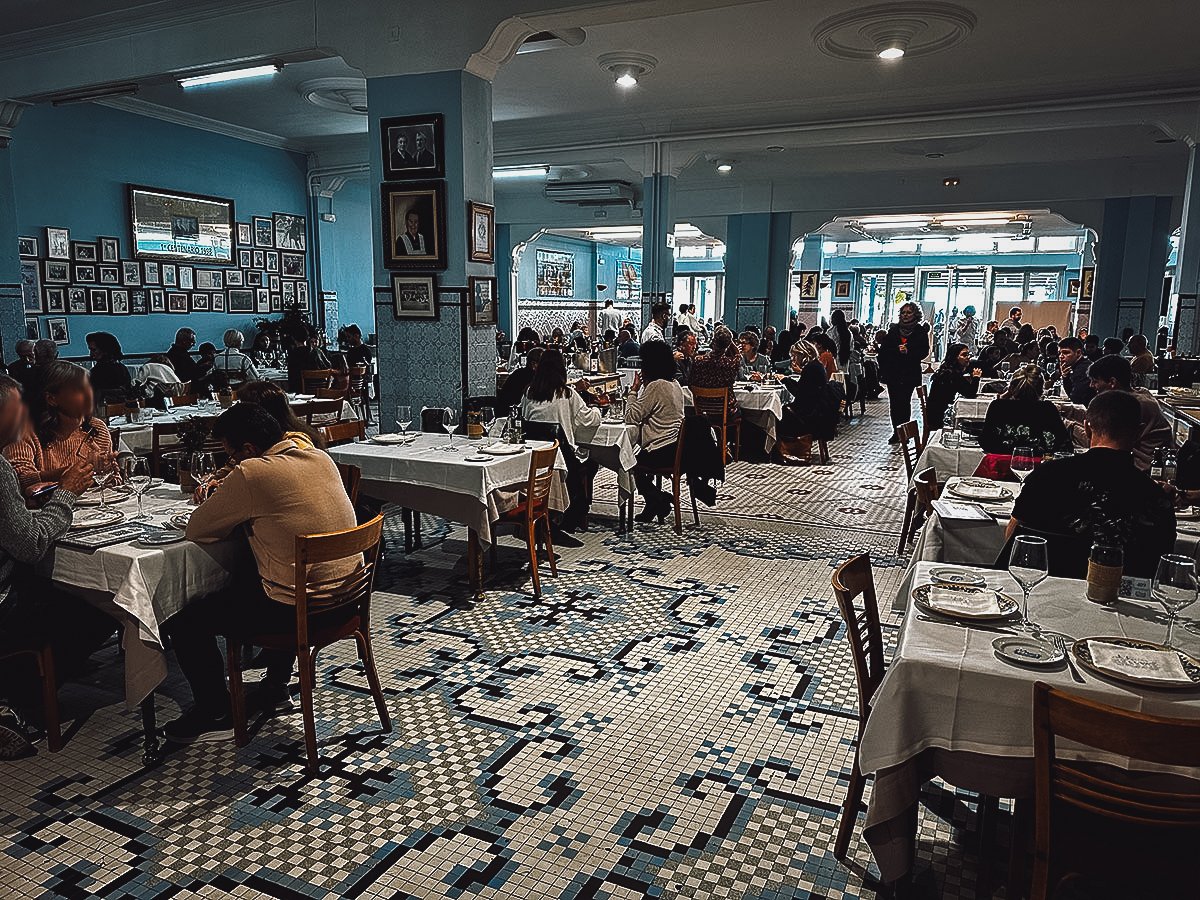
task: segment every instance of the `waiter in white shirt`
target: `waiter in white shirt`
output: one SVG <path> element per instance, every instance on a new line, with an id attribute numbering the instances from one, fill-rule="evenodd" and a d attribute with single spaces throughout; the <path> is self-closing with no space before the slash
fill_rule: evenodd
<path id="1" fill-rule="evenodd" d="M 667 303 L 655 303 L 651 310 L 652 319 L 641 333 L 640 343 L 644 344 L 651 341 L 665 341 L 664 328 L 669 318 L 671 309 Z"/>

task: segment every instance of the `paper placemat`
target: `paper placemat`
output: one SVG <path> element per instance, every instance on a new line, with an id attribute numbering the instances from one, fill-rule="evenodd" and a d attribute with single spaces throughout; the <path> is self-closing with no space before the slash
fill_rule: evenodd
<path id="1" fill-rule="evenodd" d="M 1097 667 L 1127 676 L 1175 682 L 1186 682 L 1190 680 L 1177 654 L 1173 651 L 1125 647 L 1103 642 L 1089 641 L 1093 664 Z"/>

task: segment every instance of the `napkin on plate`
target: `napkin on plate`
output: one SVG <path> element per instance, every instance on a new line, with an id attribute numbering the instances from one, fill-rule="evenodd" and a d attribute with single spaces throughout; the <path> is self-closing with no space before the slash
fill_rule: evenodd
<path id="1" fill-rule="evenodd" d="M 1175 651 L 1125 647 L 1103 642 L 1091 641 L 1088 644 L 1093 662 L 1097 667 L 1128 676 L 1175 682 L 1186 682 L 1191 681 Z"/>
<path id="2" fill-rule="evenodd" d="M 985 479 L 961 479 L 955 486 L 958 491 L 982 498 L 992 498 L 997 499 L 1001 498 L 1003 491 L 1003 486 L 997 482 Z"/>
<path id="3" fill-rule="evenodd" d="M 931 607 L 951 615 L 959 614 L 975 616 L 988 615 L 1001 615 L 1001 609 L 996 592 L 988 589 L 979 589 L 949 588 L 935 585 L 930 588 L 928 603 Z"/>

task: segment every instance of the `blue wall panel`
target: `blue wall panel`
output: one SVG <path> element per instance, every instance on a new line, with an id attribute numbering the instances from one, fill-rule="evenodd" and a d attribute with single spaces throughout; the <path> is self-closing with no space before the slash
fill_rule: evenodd
<path id="1" fill-rule="evenodd" d="M 375 313 L 373 296 L 372 225 L 370 184 L 367 177 L 350 180 L 332 199 L 319 198 L 318 207 L 321 213 L 333 211 L 337 221 L 330 223 L 317 219 L 320 241 L 320 291 L 337 291 L 340 324 L 358 323 L 364 336 L 375 331 Z"/>

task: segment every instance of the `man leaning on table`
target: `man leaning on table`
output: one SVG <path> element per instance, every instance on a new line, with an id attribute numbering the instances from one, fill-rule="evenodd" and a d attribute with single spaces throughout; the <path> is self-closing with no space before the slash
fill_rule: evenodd
<path id="1" fill-rule="evenodd" d="M 168 622 L 178 662 L 193 691 L 194 707 L 164 728 L 165 737 L 177 743 L 231 739 L 233 725 L 218 635 L 290 632 L 295 628 L 294 585 L 295 535 L 336 532 L 356 526 L 355 514 L 336 467 L 328 455 L 313 448 L 301 449 L 285 437 L 279 423 L 258 404 L 237 404 L 216 419 L 211 435 L 222 442 L 234 469 L 192 514 L 185 536 L 196 543 L 214 543 L 244 530 L 257 565 L 258 577 L 235 578 L 233 586 L 188 606 Z M 282 711 L 292 707 L 287 687 L 296 654 L 267 652 L 267 677 L 246 694 L 247 709 Z M 311 580 L 331 583 L 354 572 L 361 561 L 346 559 L 312 565 L 309 569 Z"/>
<path id="2" fill-rule="evenodd" d="M 57 672 L 60 677 L 79 664 L 113 632 L 116 623 L 85 602 L 53 588 L 47 580 L 35 577 L 32 569 L 70 528 L 77 499 L 92 483 L 92 460 L 79 457 L 63 471 L 47 502 L 38 511 L 28 511 L 17 476 L 9 460 L 0 455 L 0 655 L 25 648 L 36 649 L 49 639 L 53 650 Z M 0 759 L 18 758 L 32 752 L 20 714 L 39 710 L 36 674 L 29 657 L 0 661 Z M 8 446 L 25 433 L 28 413 L 21 399 L 21 384 L 6 376 L 0 376 L 0 445 Z"/>
<path id="3" fill-rule="evenodd" d="M 1029 474 L 1017 498 L 1005 536 L 1010 539 L 1022 526 L 1049 535 L 1051 557 L 1055 552 L 1053 535 L 1079 539 L 1089 547 L 1093 543 L 1122 545 L 1126 575 L 1153 577 L 1159 557 L 1174 550 L 1176 524 L 1172 502 L 1162 488 L 1135 465 L 1132 452 L 1141 429 L 1141 410 L 1136 397 L 1122 390 L 1108 390 L 1095 397 L 1087 408 L 1086 423 L 1090 449 L 1084 454 L 1043 462 Z"/>

